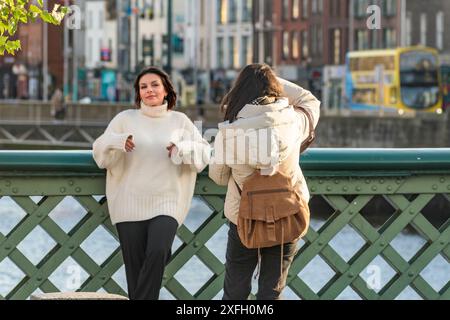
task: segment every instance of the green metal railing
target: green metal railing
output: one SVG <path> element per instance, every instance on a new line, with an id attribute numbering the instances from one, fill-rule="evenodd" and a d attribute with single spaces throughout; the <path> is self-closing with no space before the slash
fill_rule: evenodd
<path id="1" fill-rule="evenodd" d="M 423 299 L 450 299 L 449 263 L 450 215 L 450 149 L 413 149 L 409 150 L 383 149 L 312 149 L 303 156 L 301 162 L 312 196 L 311 215 L 326 220 L 317 230 L 310 228 L 291 267 L 288 278 L 288 289 L 301 299 L 337 299 L 345 291 L 351 289 L 362 299 L 394 299 L 406 289 L 411 289 Z M 88 275 L 78 291 L 97 291 L 103 289 L 112 293 L 125 294 L 124 289 L 112 278 L 123 265 L 120 248 L 116 248 L 104 262 L 97 264 L 80 245 L 100 226 L 117 239 L 116 231 L 109 220 L 106 200 L 104 196 L 105 173 L 96 167 L 90 151 L 46 152 L 26 152 L 0 151 L 0 206 L 3 197 L 10 197 L 26 214 L 8 234 L 0 234 L 0 287 L 3 262 L 7 259 L 19 268 L 24 276 L 2 299 L 25 299 L 37 290 L 48 292 L 60 291 L 51 279 L 51 275 L 70 256 Z M 225 189 L 214 184 L 204 172 L 198 176 L 195 192 L 214 212 L 193 232 L 184 225 L 179 228 L 177 236 L 182 243 L 174 253 L 164 275 L 163 285 L 176 299 L 212 299 L 221 292 L 224 276 L 224 264 L 206 245 L 226 221 L 223 216 Z M 35 265 L 19 248 L 22 242 L 39 225 L 57 244 Z M 185 288 L 176 275 L 195 256 L 213 273 L 194 294 Z M 67 196 L 74 199 L 88 212 L 68 232 L 53 220 L 51 213 Z M 393 271 L 392 277 L 378 289 L 370 286 L 361 274 L 377 257 L 381 257 Z M 314 290 L 303 279 L 302 272 L 319 257 L 334 273 L 321 288 Z M 425 240 L 423 244 L 408 260 L 395 249 L 394 239 L 406 229 Z M 359 249 L 346 259 L 333 241 L 344 229 L 351 227 L 364 242 Z M 437 289 L 424 277 L 423 270 L 438 257 L 446 262 L 442 272 L 443 285 Z M 372 222 L 378 216 L 386 216 L 386 221 Z M 32 196 L 42 196 L 38 202 L 33 201 Z"/>

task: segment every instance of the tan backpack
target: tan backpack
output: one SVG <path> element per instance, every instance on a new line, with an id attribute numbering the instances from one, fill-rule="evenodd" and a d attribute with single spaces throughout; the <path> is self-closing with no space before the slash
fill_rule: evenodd
<path id="1" fill-rule="evenodd" d="M 309 223 L 309 209 L 307 201 L 299 194 L 298 189 L 292 182 L 292 178 L 285 174 L 282 163 L 278 172 L 271 176 L 261 175 L 258 169 L 245 181 L 242 191 L 237 183 L 235 183 L 241 195 L 237 228 L 240 239 L 244 246 L 248 248 L 259 248 L 270 247 L 294 241 L 303 236 L 307 231 Z M 302 144 L 300 152 L 303 152 L 311 144 L 314 139 L 314 129 L 311 115 L 304 108 L 298 108 L 308 116 L 310 131 L 309 136 Z"/>

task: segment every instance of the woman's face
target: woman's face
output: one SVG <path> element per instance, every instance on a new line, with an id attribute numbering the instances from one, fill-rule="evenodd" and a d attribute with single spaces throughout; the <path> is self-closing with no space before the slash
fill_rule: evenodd
<path id="1" fill-rule="evenodd" d="M 161 79 L 157 74 L 148 73 L 141 77 L 139 81 L 139 92 L 141 99 L 145 105 L 150 106 L 158 106 L 163 104 L 164 98 L 167 94 Z"/>

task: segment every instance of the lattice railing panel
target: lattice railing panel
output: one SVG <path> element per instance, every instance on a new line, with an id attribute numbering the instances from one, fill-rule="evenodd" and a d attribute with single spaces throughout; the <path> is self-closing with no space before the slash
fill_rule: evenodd
<path id="1" fill-rule="evenodd" d="M 435 207 L 436 195 L 439 201 L 448 202 L 450 189 L 450 176 L 425 176 L 369 178 L 328 177 L 310 177 L 307 182 L 315 199 L 311 208 L 312 217 L 327 220 L 316 230 L 310 228 L 289 272 L 288 281 L 289 291 L 303 299 L 336 299 L 348 289 L 363 299 L 395 299 L 405 290 L 412 290 L 424 299 L 450 299 L 448 274 L 450 253 L 449 241 L 450 205 L 444 203 L 439 205 L 439 224 L 429 213 Z M 83 249 L 89 242 L 90 237 L 100 228 L 117 240 L 117 234 L 108 217 L 107 205 L 104 197 L 99 197 L 104 191 L 104 176 L 79 176 L 39 175 L 26 178 L 9 173 L 0 178 L 0 196 L 9 197 L 25 214 L 7 234 L 0 233 L 0 268 L 13 264 L 19 268 L 22 274 L 1 299 L 25 299 L 37 290 L 44 292 L 59 291 L 60 287 L 52 281 L 53 275 L 67 259 L 75 262 L 86 275 L 75 290 L 90 291 L 105 290 L 112 293 L 126 294 L 123 285 L 112 279 L 123 265 L 120 248 L 113 246 L 100 264 Z M 204 175 L 200 175 L 197 182 L 195 193 L 210 209 L 198 227 L 189 229 L 185 224 L 179 228 L 177 235 L 180 244 L 174 252 L 165 272 L 163 282 L 164 290 L 177 299 L 213 299 L 222 291 L 225 269 L 223 263 L 210 247 L 214 238 L 226 222 L 223 213 L 225 189 L 217 186 Z M 51 238 L 53 245 L 45 256 L 35 264 L 20 249 L 29 234 L 37 228 Z M 55 221 L 53 212 L 69 196 L 86 212 L 66 231 Z M 325 264 L 334 272 L 321 288 L 315 290 L 301 276 L 306 267 L 319 258 L 321 263 Z M 393 275 L 379 288 L 372 288 L 362 274 L 377 259 L 382 259 L 393 271 Z M 415 253 L 411 253 L 408 260 L 394 247 L 395 239 L 406 229 L 424 239 Z M 436 259 L 445 261 L 443 277 L 444 285 L 437 290 L 425 279 L 424 270 Z M 335 240 L 346 228 L 357 234 L 361 245 L 352 252 L 345 255 L 335 246 L 347 244 Z M 204 283 L 196 283 L 194 290 L 187 285 L 183 276 L 186 266 L 200 266 L 197 271 L 203 273 Z M 376 226 L 370 218 L 382 207 L 388 214 Z M 38 195 L 43 197 L 36 203 L 32 197 Z M 213 245 L 226 247 L 226 241 Z"/>

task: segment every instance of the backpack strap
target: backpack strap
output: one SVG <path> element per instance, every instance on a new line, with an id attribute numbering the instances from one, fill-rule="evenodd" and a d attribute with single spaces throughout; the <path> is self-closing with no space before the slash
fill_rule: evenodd
<path id="1" fill-rule="evenodd" d="M 299 110 L 306 115 L 307 118 L 309 123 L 309 134 L 307 138 L 302 142 L 300 150 L 300 153 L 302 153 L 311 145 L 315 138 L 314 123 L 310 111 L 300 106 L 294 106 L 295 108 Z"/>
<path id="2" fill-rule="evenodd" d="M 241 189 L 234 178 L 232 177 L 233 180 L 238 190 L 240 196 L 242 196 L 242 190 Z"/>

